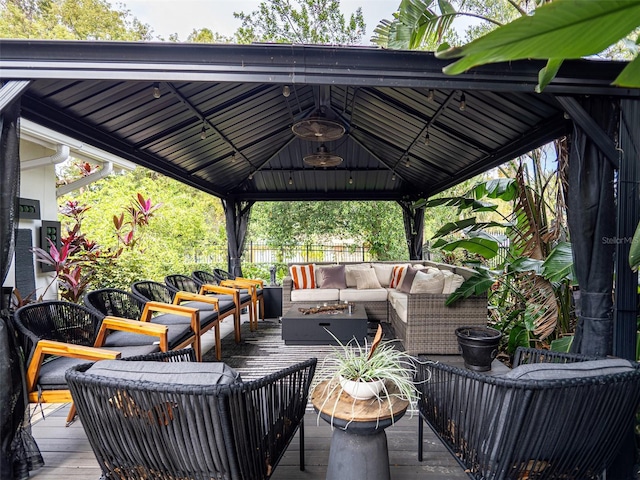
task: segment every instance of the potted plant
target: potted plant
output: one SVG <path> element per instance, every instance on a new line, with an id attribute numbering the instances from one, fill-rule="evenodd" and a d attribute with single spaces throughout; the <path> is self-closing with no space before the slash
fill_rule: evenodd
<path id="1" fill-rule="evenodd" d="M 322 387 L 326 390 L 323 395 L 326 399 L 339 397 L 343 393 L 352 397 L 354 402 L 366 399 L 376 399 L 380 405 L 386 402 L 391 409 L 391 398 L 399 398 L 414 404 L 419 396 L 414 384 L 415 365 L 416 359 L 405 352 L 396 348 L 393 341 L 382 342 L 382 329 L 380 325 L 371 345 L 366 341 L 361 345 L 355 338 L 344 345 L 334 337 L 337 343 L 332 354 L 328 355 L 322 362 L 314 378 L 314 388 L 324 382 Z M 332 395 L 337 391 L 338 395 Z"/>

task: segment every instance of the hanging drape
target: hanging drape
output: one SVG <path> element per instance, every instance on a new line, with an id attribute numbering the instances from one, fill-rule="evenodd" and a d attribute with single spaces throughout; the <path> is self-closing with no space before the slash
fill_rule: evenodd
<path id="1" fill-rule="evenodd" d="M 413 202 L 405 201 L 397 201 L 402 208 L 406 239 L 409 252 L 410 260 L 423 260 L 423 243 L 424 219 L 425 207 L 416 207 Z"/>
<path id="2" fill-rule="evenodd" d="M 615 246 L 614 169 L 610 162 L 583 130 L 575 122 L 569 160 L 568 203 L 567 213 L 577 278 L 580 289 L 580 308 L 577 328 L 572 350 L 591 355 L 604 356 L 612 353 L 613 329 L 612 308 L 613 262 Z M 611 139 L 616 126 L 617 111 L 608 99 L 591 97 L 583 102 L 582 106 Z"/>
<path id="3" fill-rule="evenodd" d="M 232 199 L 225 199 L 222 203 L 225 213 L 227 238 L 228 242 L 228 270 L 232 275 L 242 277 L 241 257 L 245 247 L 246 235 L 250 216 L 251 208 L 255 202 L 251 201 L 244 201 Z"/>
<path id="4" fill-rule="evenodd" d="M 9 305 L 3 304 L 0 319 L 0 394 L 0 436 L 1 440 L 0 463 L 0 480 L 21 480 L 29 477 L 29 471 L 42 465 L 43 461 L 38 448 L 24 420 L 28 405 L 25 388 L 23 363 L 9 318 Z M 18 221 L 19 173 L 19 133 L 18 124 L 20 109 L 20 102 L 16 101 L 3 109 L 0 118 L 0 275 L 3 284 L 7 276 L 14 249 L 14 233 Z"/>

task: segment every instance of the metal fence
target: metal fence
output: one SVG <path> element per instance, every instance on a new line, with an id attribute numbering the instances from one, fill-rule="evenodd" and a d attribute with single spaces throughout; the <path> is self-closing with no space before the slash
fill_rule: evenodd
<path id="1" fill-rule="evenodd" d="M 271 264 L 293 262 L 307 263 L 312 262 L 330 262 L 334 263 L 349 262 L 364 262 L 373 260 L 366 245 L 340 244 L 311 244 L 275 247 L 261 242 L 249 242 L 246 246 L 242 257 L 243 262 Z M 195 251 L 188 260 L 194 263 L 209 264 L 225 264 L 227 260 L 227 246 L 216 246 L 205 256 Z"/>

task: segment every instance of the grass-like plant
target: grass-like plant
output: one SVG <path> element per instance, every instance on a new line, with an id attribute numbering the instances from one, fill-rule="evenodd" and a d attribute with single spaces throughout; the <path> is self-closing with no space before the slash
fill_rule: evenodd
<path id="1" fill-rule="evenodd" d="M 396 398 L 407 401 L 413 407 L 417 401 L 419 393 L 415 386 L 414 381 L 417 359 L 394 346 L 397 341 L 380 341 L 382 332 L 379 326 L 379 333 L 371 345 L 365 338 L 364 344 L 360 344 L 355 338 L 345 344 L 341 343 L 333 334 L 329 332 L 337 343 L 333 348 L 334 352 L 323 359 L 314 377 L 314 387 L 328 379 L 322 395 L 326 398 L 323 408 L 330 397 L 337 391 L 339 396 L 344 390 L 340 380 L 345 379 L 354 381 L 367 382 L 383 381 L 384 385 L 379 393 L 374 396 L 381 409 L 386 401 L 393 415 L 391 399 Z"/>

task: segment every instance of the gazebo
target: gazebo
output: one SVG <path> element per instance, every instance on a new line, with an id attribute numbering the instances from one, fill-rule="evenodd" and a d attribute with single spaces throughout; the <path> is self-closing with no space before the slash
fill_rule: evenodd
<path id="1" fill-rule="evenodd" d="M 590 60 L 566 61 L 544 93 L 533 93 L 542 61 L 523 61 L 479 67 L 453 78 L 442 73 L 445 63 L 430 52 L 382 50 L 377 48 L 258 44 L 246 45 L 0 40 L 0 109 L 2 125 L 0 173 L 2 234 L 0 263 L 4 280 L 12 252 L 12 233 L 19 184 L 16 123 L 20 116 L 220 197 L 226 211 L 230 270 L 239 270 L 250 207 L 257 201 L 294 200 L 390 200 L 402 205 L 411 258 L 420 258 L 424 211 L 414 203 L 560 137 L 571 135 L 569 220 L 583 304 L 579 332 L 582 351 L 601 355 L 610 354 L 635 358 L 637 278 L 627 264 L 629 242 L 639 219 L 637 192 L 640 136 L 640 91 L 610 86 L 625 63 Z"/>

